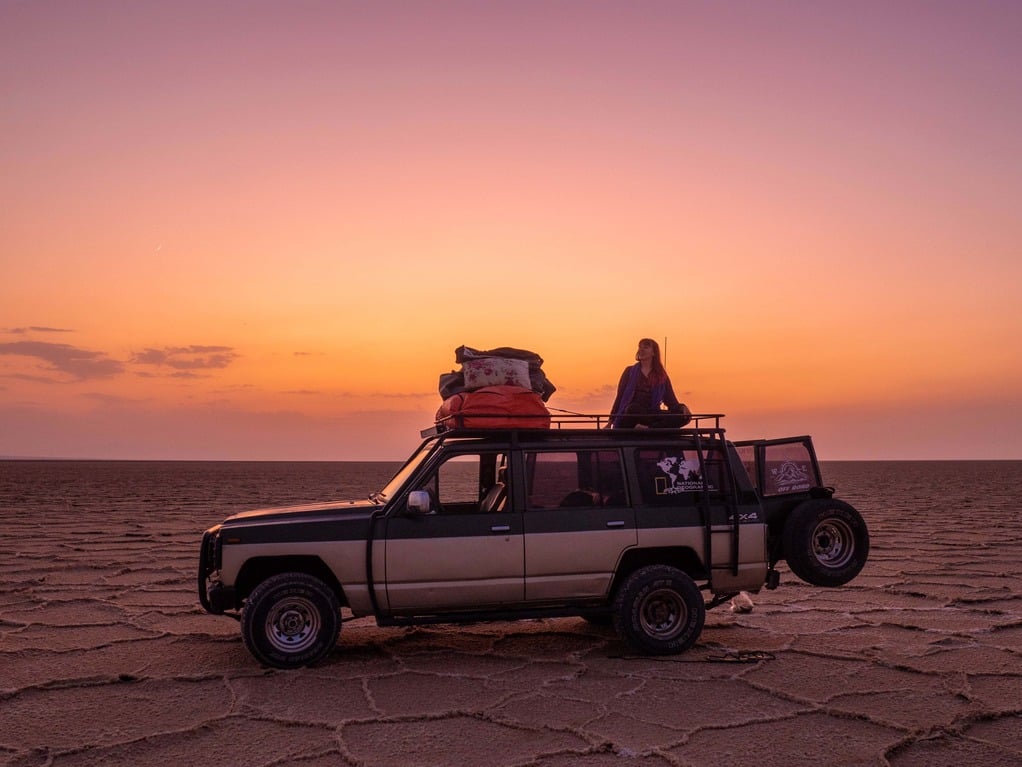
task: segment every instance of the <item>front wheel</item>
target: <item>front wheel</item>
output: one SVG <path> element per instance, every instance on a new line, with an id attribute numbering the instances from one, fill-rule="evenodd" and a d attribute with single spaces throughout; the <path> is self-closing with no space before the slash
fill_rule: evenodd
<path id="1" fill-rule="evenodd" d="M 866 525 L 858 511 L 847 503 L 833 499 L 809 500 L 795 508 L 785 523 L 783 537 L 785 558 L 792 572 L 802 580 L 817 586 L 833 587 L 842 585 L 852 580 L 863 568 L 867 560 L 869 548 L 869 537 Z"/>
<path id="2" fill-rule="evenodd" d="M 341 624 L 339 603 L 333 591 L 319 579 L 303 573 L 282 573 L 269 578 L 257 586 L 248 597 L 241 616 L 241 630 L 244 643 L 253 656 L 263 664 L 277 668 L 290 669 L 312 664 L 324 658 L 334 647 L 338 638 Z"/>
<path id="3" fill-rule="evenodd" d="M 692 646 L 700 636 L 705 618 L 705 602 L 699 589 L 689 576 L 677 568 L 664 565 L 652 565 L 637 570 L 622 585 L 615 600 L 614 625 L 621 637 L 635 650 L 644 654 L 661 655 L 680 653 Z"/>

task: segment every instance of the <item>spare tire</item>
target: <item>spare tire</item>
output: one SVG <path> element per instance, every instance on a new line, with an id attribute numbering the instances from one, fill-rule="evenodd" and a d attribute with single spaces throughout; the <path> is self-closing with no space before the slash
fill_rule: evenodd
<path id="1" fill-rule="evenodd" d="M 852 580 L 861 571 L 867 560 L 869 548 L 869 536 L 865 522 L 857 510 L 847 503 L 834 499 L 817 499 L 804 502 L 793 510 L 786 521 L 782 536 L 785 558 L 792 572 L 801 579 L 813 585 L 829 587 L 840 586 Z"/>

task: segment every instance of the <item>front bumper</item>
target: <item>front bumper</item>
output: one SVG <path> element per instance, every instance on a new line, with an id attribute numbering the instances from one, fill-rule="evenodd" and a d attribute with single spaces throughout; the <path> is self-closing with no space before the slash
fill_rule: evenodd
<path id="1" fill-rule="evenodd" d="M 221 564 L 221 546 L 219 533 L 220 527 L 216 526 L 206 531 L 203 535 L 200 549 L 197 587 L 200 604 L 208 612 L 214 614 L 222 614 L 225 610 L 235 608 L 234 589 L 225 587 L 216 580 Z"/>

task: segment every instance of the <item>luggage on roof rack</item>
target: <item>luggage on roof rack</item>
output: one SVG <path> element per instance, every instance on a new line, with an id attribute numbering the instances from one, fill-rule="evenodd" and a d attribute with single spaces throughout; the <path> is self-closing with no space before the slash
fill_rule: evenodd
<path id="1" fill-rule="evenodd" d="M 550 427 L 550 415 L 539 393 L 519 386 L 505 385 L 496 385 L 458 393 L 446 398 L 436 413 L 436 424 L 447 429 L 504 429 L 509 428 L 532 429 L 546 429 Z"/>
<path id="2" fill-rule="evenodd" d="M 487 350 L 478 350 L 464 345 L 455 349 L 455 358 L 461 369 L 441 374 L 439 378 L 439 394 L 445 400 L 458 393 L 475 390 L 488 385 L 516 384 L 539 394 L 543 402 L 548 401 L 556 389 L 542 370 L 543 360 L 536 352 L 510 347 L 499 347 Z"/>

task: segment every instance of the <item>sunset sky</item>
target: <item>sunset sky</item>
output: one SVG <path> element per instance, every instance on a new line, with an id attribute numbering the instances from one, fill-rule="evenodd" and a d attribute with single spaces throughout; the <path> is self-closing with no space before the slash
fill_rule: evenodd
<path id="1" fill-rule="evenodd" d="M 812 433 L 822 459 L 1022 458 L 1022 2 L 1001 2 L 562 2 L 128 2 L 0 0 L 0 456 L 151 459 L 397 460 L 407 456 L 439 405 L 438 376 L 455 368 L 455 348 L 510 346 L 536 351 L 557 391 L 547 405 L 577 412 L 605 412 L 640 336 L 667 339 L 667 367 L 679 395 L 695 412 L 721 412 L 734 439 Z"/>

